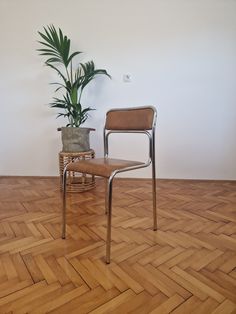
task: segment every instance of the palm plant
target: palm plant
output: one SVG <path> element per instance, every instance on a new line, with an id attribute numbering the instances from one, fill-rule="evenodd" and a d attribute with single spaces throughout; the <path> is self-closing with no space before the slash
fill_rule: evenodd
<path id="1" fill-rule="evenodd" d="M 73 61 L 76 56 L 82 52 L 77 51 L 72 53 L 70 51 L 70 39 L 66 36 L 65 36 L 59 27 L 58 32 L 53 25 L 44 27 L 44 33 L 38 32 L 42 40 L 38 42 L 44 47 L 38 50 L 41 55 L 48 57 L 44 64 L 56 71 L 59 75 L 62 81 L 61 83 L 52 83 L 58 85 L 55 91 L 56 92 L 61 89 L 65 91 L 65 94 L 60 98 L 54 96 L 53 102 L 49 103 L 51 107 L 60 109 L 63 112 L 59 112 L 57 117 L 62 116 L 68 118 L 68 122 L 67 126 L 78 127 L 86 121 L 88 117 L 89 111 L 94 110 L 90 107 L 83 108 L 81 104 L 81 98 L 85 87 L 98 75 L 105 75 L 110 77 L 106 70 L 102 69 L 96 69 L 93 60 L 85 63 L 80 63 L 74 71 L 73 66 Z M 62 71 L 58 66 L 62 67 Z"/>

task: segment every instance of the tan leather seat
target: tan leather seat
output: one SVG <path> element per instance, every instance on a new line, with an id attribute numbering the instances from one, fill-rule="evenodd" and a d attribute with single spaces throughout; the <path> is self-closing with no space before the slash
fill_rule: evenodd
<path id="1" fill-rule="evenodd" d="M 92 174 L 98 176 L 109 178 L 114 170 L 121 170 L 128 167 L 139 166 L 144 165 L 144 163 L 142 162 L 117 159 L 107 158 L 94 158 L 96 159 L 84 160 L 76 161 L 68 165 L 67 168 L 68 171 L 74 171 L 83 173 Z"/>
<path id="2" fill-rule="evenodd" d="M 86 160 L 81 160 L 72 162 L 67 165 L 64 170 L 63 181 L 63 209 L 62 216 L 63 220 L 62 229 L 62 238 L 65 238 L 66 232 L 66 185 L 67 171 L 86 173 L 97 176 L 105 177 L 107 180 L 107 193 L 106 202 L 107 224 L 106 260 L 107 263 L 110 263 L 111 231 L 112 201 L 112 184 L 115 174 L 146 167 L 152 164 L 152 178 L 153 212 L 153 229 L 157 230 L 156 198 L 155 158 L 155 134 L 156 110 L 154 107 L 148 106 L 146 107 L 140 107 L 120 109 L 113 109 L 107 112 L 106 116 L 106 120 L 104 128 L 104 158 L 98 158 Z M 146 134 L 149 139 L 149 155 L 146 162 L 109 158 L 108 155 L 108 136 L 112 133 L 131 133 Z"/>

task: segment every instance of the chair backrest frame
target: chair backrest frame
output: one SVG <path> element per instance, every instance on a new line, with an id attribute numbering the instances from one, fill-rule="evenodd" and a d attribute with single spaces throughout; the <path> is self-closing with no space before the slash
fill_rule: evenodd
<path id="1" fill-rule="evenodd" d="M 144 106 L 142 107 L 118 108 L 109 110 L 106 115 L 106 119 L 103 131 L 104 145 L 104 157 L 107 158 L 109 154 L 108 143 L 108 138 L 110 134 L 115 133 L 131 133 L 144 134 L 148 136 L 149 140 L 149 158 L 145 165 L 146 166 L 150 165 L 150 163 L 154 163 L 155 159 L 155 132 L 157 112 L 155 107 L 151 106 Z M 137 120 L 134 124 L 130 119 L 130 115 L 138 113 L 138 119 L 141 119 L 140 124 Z M 123 120 L 121 123 L 121 127 L 119 129 L 119 123 L 114 119 L 116 112 L 119 118 L 123 118 L 126 120 L 123 124 Z M 110 123 L 108 123 L 108 119 L 110 114 L 114 115 L 112 116 L 113 121 Z M 150 116 L 150 111 L 152 111 L 152 116 Z M 148 117 L 145 116 L 147 113 Z"/>

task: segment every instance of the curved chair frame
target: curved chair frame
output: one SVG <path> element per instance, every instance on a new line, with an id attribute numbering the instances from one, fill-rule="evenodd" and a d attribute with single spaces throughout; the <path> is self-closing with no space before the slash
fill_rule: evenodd
<path id="1" fill-rule="evenodd" d="M 156 179 L 155 156 L 155 135 L 156 117 L 157 115 L 155 107 L 149 106 L 144 107 L 139 107 L 125 108 L 113 109 L 108 111 L 106 117 L 106 122 L 103 130 L 104 146 L 104 161 L 113 160 L 109 158 L 108 141 L 109 136 L 113 133 L 133 133 L 144 134 L 148 136 L 149 142 L 149 155 L 148 160 L 144 163 L 140 163 L 134 162 L 134 165 L 128 166 L 119 167 L 111 171 L 109 176 L 105 175 L 103 176 L 107 178 L 106 195 L 106 200 L 107 228 L 106 255 L 106 263 L 110 264 L 111 238 L 111 229 L 112 207 L 112 185 L 114 177 L 119 173 L 125 172 L 142 168 L 147 167 L 152 163 L 152 186 L 153 208 L 153 230 L 157 230 L 157 223 L 156 200 Z M 120 129 L 116 125 L 114 129 L 107 128 L 107 122 L 110 113 L 114 114 L 118 113 L 122 111 L 128 114 L 132 114 L 132 110 L 134 112 L 139 109 L 153 111 L 152 123 L 147 129 L 145 128 L 134 127 L 129 128 L 129 126 Z M 67 171 L 73 171 L 84 172 L 79 167 L 79 163 L 82 161 L 75 161 L 65 166 L 63 176 L 63 196 L 62 225 L 62 238 L 65 239 L 66 233 L 66 187 Z M 92 161 L 89 160 L 82 163 L 89 163 Z M 95 170 L 95 172 L 90 174 L 98 175 Z M 73 168 L 74 164 L 77 167 Z M 100 177 L 104 175 L 99 174 Z"/>

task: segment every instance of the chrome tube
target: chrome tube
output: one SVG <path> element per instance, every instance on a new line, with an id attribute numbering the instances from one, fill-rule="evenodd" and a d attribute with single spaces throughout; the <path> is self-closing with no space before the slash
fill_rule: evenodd
<path id="1" fill-rule="evenodd" d="M 108 204 L 107 213 L 107 233 L 106 250 L 106 263 L 109 264 L 110 264 L 110 260 L 111 242 L 111 227 L 112 209 L 112 184 L 114 176 L 112 175 L 107 181 L 107 196 L 106 194 L 107 200 L 107 206 Z"/>
<path id="2" fill-rule="evenodd" d="M 103 133 L 103 137 L 104 151 L 104 156 L 105 158 L 108 157 L 108 144 L 107 133 L 105 128 L 104 126 Z"/>
<path id="3" fill-rule="evenodd" d="M 63 200 L 62 217 L 62 239 L 65 239 L 66 237 L 66 183 L 67 175 L 67 171 L 66 166 L 63 173 Z"/>
<path id="4" fill-rule="evenodd" d="M 107 216 L 108 212 L 108 179 L 106 178 L 104 178 L 105 184 L 105 213 Z"/>
<path id="5" fill-rule="evenodd" d="M 151 152 L 152 168 L 152 189 L 153 207 L 153 230 L 156 231 L 157 229 L 157 218 L 156 201 L 156 175 L 155 158 L 155 130 L 153 130 L 152 133 L 152 142 L 151 146 L 152 154 Z"/>

